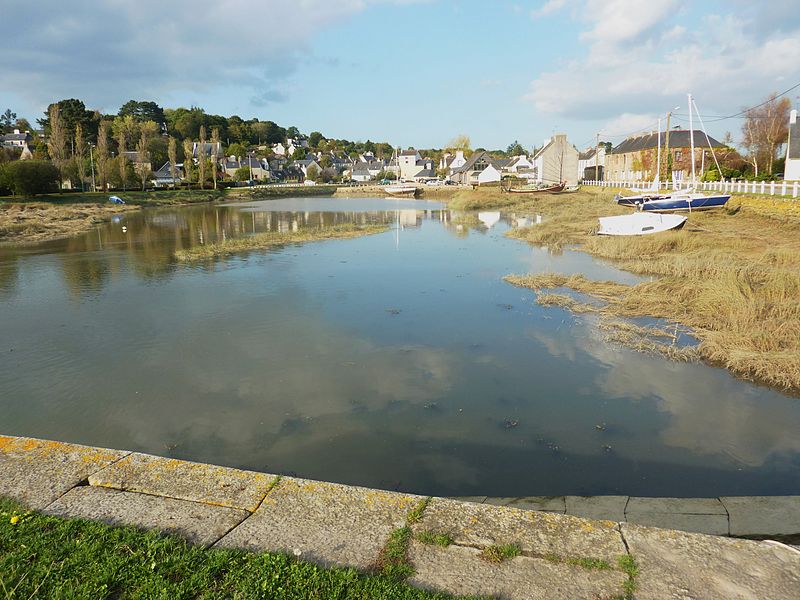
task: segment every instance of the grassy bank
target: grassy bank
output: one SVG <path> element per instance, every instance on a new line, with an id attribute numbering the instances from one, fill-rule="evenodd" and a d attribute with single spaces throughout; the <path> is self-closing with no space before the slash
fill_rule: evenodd
<path id="1" fill-rule="evenodd" d="M 193 262 L 202 261 L 224 256 L 289 244 L 296 244 L 324 240 L 353 238 L 387 231 L 386 225 L 366 225 L 344 224 L 322 229 L 307 228 L 283 233 L 279 232 L 268 232 L 240 238 L 234 238 L 178 251 L 175 255 L 178 260 L 185 262 Z"/>
<path id="2" fill-rule="evenodd" d="M 0 597 L 10 599 L 56 598 L 129 599 L 176 599 L 269 598 L 406 599 L 443 599 L 447 596 L 421 591 L 383 576 L 363 574 L 351 569 L 324 569 L 283 554 L 267 553 L 255 554 L 229 550 L 205 549 L 190 545 L 182 540 L 132 528 L 115 528 L 93 522 L 61 519 L 27 511 L 15 503 L 0 498 Z"/>
<path id="3" fill-rule="evenodd" d="M 656 280 L 630 286 L 552 274 L 544 276 L 511 276 L 509 282 L 533 289 L 570 288 L 600 300 L 603 314 L 621 317 L 660 317 L 691 328 L 700 342 L 696 352 L 699 357 L 715 365 L 723 366 L 739 377 L 773 386 L 794 394 L 800 394 L 800 294 L 800 218 L 794 203 L 741 196 L 734 197 L 725 210 L 691 214 L 684 230 L 647 236 L 618 238 L 592 235 L 597 216 L 626 212 L 610 202 L 613 192 L 588 191 L 566 196 L 556 196 L 515 203 L 516 208 L 532 209 L 546 217 L 543 224 L 511 232 L 513 237 L 556 249 L 572 244 L 594 256 L 605 259 L 630 272 L 658 276 Z M 544 303 L 559 304 L 558 298 L 543 298 Z M 583 303 L 576 303 L 576 310 L 592 310 Z"/>
<path id="4" fill-rule="evenodd" d="M 52 194 L 39 195 L 33 198 L 0 197 L 0 207 L 4 204 L 44 203 L 61 206 L 79 204 L 107 204 L 110 195 L 116 195 L 124 199 L 126 204 L 141 206 L 163 206 L 188 204 L 208 202 L 221 199 L 225 196 L 227 190 L 188 190 L 184 189 L 172 190 L 164 190 L 148 191 L 134 190 L 122 192 L 118 191 L 106 193 L 96 192 Z"/>

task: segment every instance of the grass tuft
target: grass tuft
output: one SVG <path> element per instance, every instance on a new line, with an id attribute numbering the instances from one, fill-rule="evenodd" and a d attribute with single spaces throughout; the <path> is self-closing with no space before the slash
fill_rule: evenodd
<path id="1" fill-rule="evenodd" d="M 416 534 L 415 538 L 423 544 L 440 546 L 441 547 L 448 547 L 454 543 L 453 537 L 446 533 L 436 533 L 428 531 L 424 531 Z"/>
<path id="2" fill-rule="evenodd" d="M 317 229 L 309 228 L 284 233 L 278 232 L 267 232 L 239 238 L 233 238 L 184 250 L 180 250 L 175 253 L 176 259 L 183 262 L 193 262 L 209 260 L 220 257 L 245 252 L 290 244 L 295 244 L 334 239 L 347 239 L 384 232 L 388 228 L 384 225 L 366 225 L 344 224 L 331 227 Z"/>
<path id="3" fill-rule="evenodd" d="M 489 562 L 498 563 L 508 560 L 513 559 L 521 554 L 521 547 L 517 544 L 506 544 L 502 545 L 492 545 L 484 548 L 480 554 L 480 557 Z"/>
<path id="4" fill-rule="evenodd" d="M 624 599 L 628 600 L 632 599 L 637 588 L 637 584 L 636 579 L 639 573 L 639 568 L 633 556 L 629 555 L 623 555 L 618 557 L 618 566 L 628 577 L 623 585 L 624 591 Z"/>
<path id="5" fill-rule="evenodd" d="M 412 535 L 410 527 L 406 526 L 393 531 L 382 550 L 373 568 L 373 570 L 392 580 L 401 581 L 411 577 L 415 572 L 408 560 L 408 550 Z"/>
<path id="6" fill-rule="evenodd" d="M 419 502 L 408 514 L 406 518 L 406 522 L 408 526 L 415 524 L 420 521 L 424 512 L 431 500 L 431 497 L 427 497 Z"/>

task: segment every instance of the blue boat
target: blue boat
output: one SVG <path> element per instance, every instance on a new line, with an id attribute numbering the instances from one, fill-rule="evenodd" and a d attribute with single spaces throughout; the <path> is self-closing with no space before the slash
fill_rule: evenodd
<path id="1" fill-rule="evenodd" d="M 655 199 L 663 199 L 670 196 L 669 194 L 651 193 L 643 194 L 631 196 L 622 196 L 621 194 L 617 194 L 614 199 L 617 203 L 624 206 L 638 207 L 643 203 Z"/>
<path id="2" fill-rule="evenodd" d="M 659 197 L 655 196 L 644 200 L 638 204 L 639 210 L 649 212 L 675 212 L 684 211 L 707 210 L 723 207 L 731 197 L 730 195 L 708 195 L 697 193 L 683 192 L 679 192 Z"/>

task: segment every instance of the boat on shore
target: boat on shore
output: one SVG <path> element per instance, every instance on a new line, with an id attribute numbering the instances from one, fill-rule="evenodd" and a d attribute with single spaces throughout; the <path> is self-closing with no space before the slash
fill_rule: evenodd
<path id="1" fill-rule="evenodd" d="M 687 217 L 682 215 L 664 214 L 656 213 L 638 212 L 634 214 L 605 217 L 599 217 L 600 226 L 597 232 L 599 235 L 622 236 L 647 235 L 680 228 L 686 223 Z"/>
<path id="2" fill-rule="evenodd" d="M 547 186 L 533 185 L 520 188 L 508 188 L 506 191 L 510 193 L 526 194 L 543 193 L 556 193 L 563 192 L 566 187 L 566 182 L 562 182 L 558 184 Z"/>
<path id="3" fill-rule="evenodd" d="M 400 197 L 412 197 L 416 196 L 418 190 L 415 184 L 401 183 L 384 186 L 384 191 L 391 196 Z"/>
<path id="4" fill-rule="evenodd" d="M 708 195 L 699 193 L 683 192 L 679 192 L 661 197 L 652 197 L 641 203 L 638 207 L 640 211 L 647 212 L 673 212 L 705 210 L 709 210 L 723 207 L 732 196 L 724 194 L 716 195 Z"/>

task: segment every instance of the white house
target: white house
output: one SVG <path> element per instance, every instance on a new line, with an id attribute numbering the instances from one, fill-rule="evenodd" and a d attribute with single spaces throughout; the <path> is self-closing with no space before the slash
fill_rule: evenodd
<path id="1" fill-rule="evenodd" d="M 784 173 L 784 179 L 794 181 L 800 180 L 800 122 L 798 122 L 797 110 L 792 110 L 790 114 L 789 133 L 785 166 Z"/>
<path id="2" fill-rule="evenodd" d="M 571 186 L 579 182 L 578 165 L 578 150 L 568 142 L 566 134 L 557 134 L 545 142 L 544 146 L 536 154 L 533 161 L 536 172 L 536 180 L 542 183 L 557 183 L 564 181 Z"/>
<path id="3" fill-rule="evenodd" d="M 534 165 L 531 159 L 527 155 L 512 156 L 502 170 L 505 173 L 509 173 L 519 175 L 533 173 Z"/>
<path id="4" fill-rule="evenodd" d="M 579 153 L 578 164 L 578 170 L 579 178 L 592 180 L 599 179 L 603 179 L 605 164 L 606 149 L 605 145 L 600 145 L 595 148 L 589 148 L 584 151 Z"/>
<path id="5" fill-rule="evenodd" d="M 205 142 L 202 150 L 206 157 L 211 157 L 214 149 L 214 145 L 210 142 Z M 195 160 L 199 157 L 201 151 L 199 142 L 193 142 L 192 149 L 192 155 Z M 216 146 L 216 157 L 223 157 L 222 150 L 222 146 L 221 142 L 217 142 Z"/>
<path id="6" fill-rule="evenodd" d="M 461 184 L 482 185 L 500 181 L 502 176 L 501 171 L 496 162 L 486 151 L 475 152 L 464 165 L 454 170 L 449 177 L 451 180 Z"/>
<path id="7" fill-rule="evenodd" d="M 465 165 L 467 161 L 462 150 L 457 150 L 455 154 L 452 154 L 448 152 L 443 155 L 439 165 L 439 169 L 445 171 L 447 176 L 450 176 L 454 170 L 461 168 Z"/>

